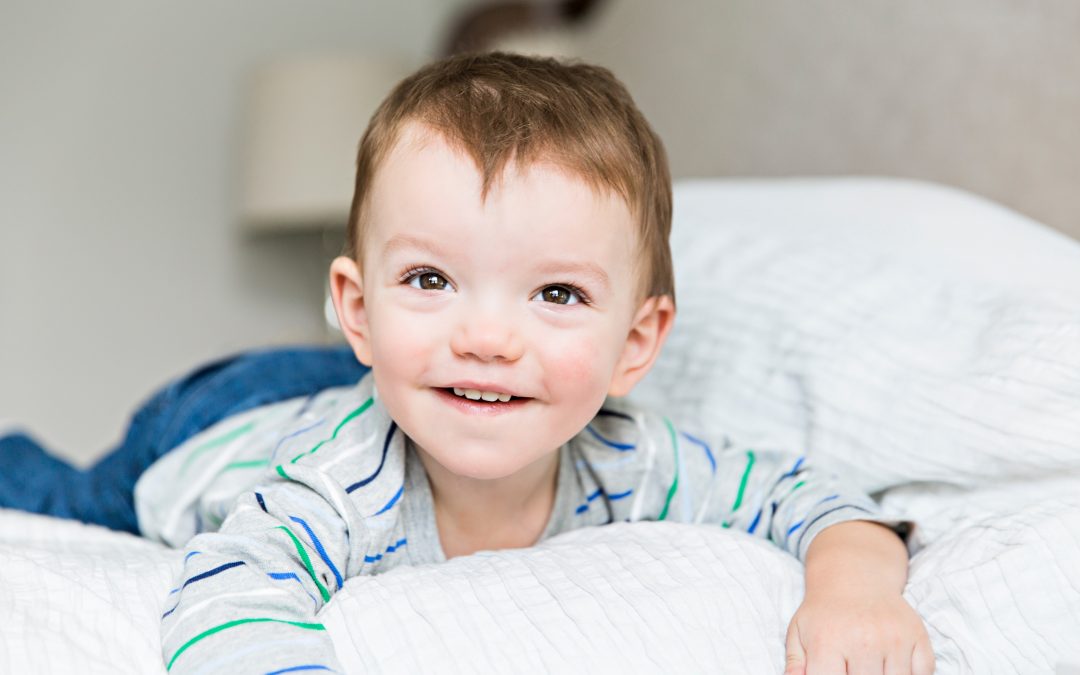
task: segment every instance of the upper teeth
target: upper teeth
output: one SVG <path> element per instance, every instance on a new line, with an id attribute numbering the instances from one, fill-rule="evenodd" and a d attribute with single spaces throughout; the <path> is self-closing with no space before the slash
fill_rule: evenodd
<path id="1" fill-rule="evenodd" d="M 498 401 L 503 402 L 507 402 L 513 397 L 509 394 L 502 394 L 494 392 L 483 391 L 472 389 L 465 389 L 454 387 L 453 390 L 456 395 L 463 396 L 472 400 L 482 400 L 490 402 Z"/>

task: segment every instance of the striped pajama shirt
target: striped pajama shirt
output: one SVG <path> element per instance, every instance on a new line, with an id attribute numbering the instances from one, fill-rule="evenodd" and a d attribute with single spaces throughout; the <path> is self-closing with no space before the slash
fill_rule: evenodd
<path id="1" fill-rule="evenodd" d="M 161 458 L 139 479 L 134 495 L 142 534 L 186 550 L 182 572 L 165 601 L 161 625 L 163 658 L 171 673 L 220 672 L 237 673 L 342 672 L 331 641 L 316 616 L 351 576 L 381 573 L 398 566 L 444 562 L 428 480 L 412 443 L 388 415 L 368 373 L 356 386 L 327 389 L 313 396 L 261 407 L 229 418 L 195 436 Z M 625 399 L 610 397 L 589 425 L 560 448 L 555 507 L 540 540 L 578 528 L 620 521 L 659 520 L 715 524 L 765 538 L 802 560 L 812 538 L 828 525 L 855 519 L 884 522 L 873 500 L 796 454 L 737 446 L 726 438 L 703 438 L 676 428 L 667 418 L 647 411 Z"/>

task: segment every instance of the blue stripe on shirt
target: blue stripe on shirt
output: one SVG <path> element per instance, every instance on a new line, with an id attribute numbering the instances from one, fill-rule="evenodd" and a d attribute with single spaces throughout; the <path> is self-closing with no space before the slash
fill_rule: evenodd
<path id="1" fill-rule="evenodd" d="M 382 455 L 379 465 L 375 471 L 370 476 L 355 483 L 346 488 L 346 493 L 351 493 L 355 490 L 368 484 L 377 477 L 383 468 L 388 451 L 389 446 L 396 430 L 398 425 L 392 421 L 385 440 Z"/>
<path id="2" fill-rule="evenodd" d="M 747 530 L 748 534 L 753 534 L 756 530 L 761 518 L 762 514 L 762 509 L 759 508 L 752 522 Z"/>
<path id="3" fill-rule="evenodd" d="M 608 409 L 602 409 L 597 412 L 597 416 L 608 416 L 620 418 L 633 423 L 634 421 L 633 417 L 625 413 Z"/>
<path id="4" fill-rule="evenodd" d="M 591 425 L 587 425 L 586 430 L 602 443 L 607 446 L 622 452 L 633 450 L 637 447 L 633 444 L 627 444 L 614 442 L 602 436 L 593 429 Z"/>
<path id="5" fill-rule="evenodd" d="M 218 574 L 232 568 L 245 565 L 245 562 L 241 561 L 236 561 L 224 564 L 216 568 L 206 571 L 187 580 L 180 588 L 184 588 L 193 583 Z"/>
<path id="6" fill-rule="evenodd" d="M 835 494 L 820 500 L 813 505 L 809 510 L 811 512 L 820 505 L 838 498 L 840 496 Z M 789 536 L 805 523 L 805 519 L 799 521 L 790 527 L 787 533 Z"/>
<path id="7" fill-rule="evenodd" d="M 800 456 L 795 463 L 791 470 L 787 473 L 781 476 L 781 480 L 785 478 L 791 477 L 797 474 L 805 459 L 805 456 Z"/>
<path id="8" fill-rule="evenodd" d="M 806 534 L 811 529 L 812 525 L 822 518 L 836 511 L 846 508 L 852 508 L 866 513 L 870 513 L 870 511 L 860 506 L 851 504 L 842 504 L 820 514 L 808 523 L 800 536 L 795 549 L 796 551 L 800 550 L 802 540 Z"/>
<path id="9" fill-rule="evenodd" d="M 711 464 L 712 473 L 715 474 L 717 466 L 715 459 L 708 445 L 704 441 L 693 436 L 683 431 L 679 432 L 690 441 L 698 445 L 703 448 Z"/>
<path id="10" fill-rule="evenodd" d="M 384 553 L 392 553 L 407 543 L 407 538 L 402 538 L 395 543 L 389 546 Z M 375 562 L 383 558 L 384 554 L 378 554 L 374 556 L 364 556 L 364 562 Z"/>
<path id="11" fill-rule="evenodd" d="M 277 453 L 284 442 L 288 440 L 313 429 L 325 423 L 327 419 L 324 417 L 306 427 L 301 428 L 282 437 L 275 446 L 272 451 L 269 461 L 271 465 L 273 464 Z"/>
<path id="12" fill-rule="evenodd" d="M 322 665 L 311 664 L 309 665 L 296 666 L 266 673 L 265 675 L 280 675 L 288 673 L 303 671 L 323 670 L 332 672 L 330 668 Z"/>
<path id="13" fill-rule="evenodd" d="M 191 584 L 209 577 L 214 576 L 229 569 L 240 566 L 245 565 L 244 561 L 236 561 L 224 564 L 216 568 L 207 571 L 193 577 L 184 582 L 180 588 L 175 590 L 181 590 Z M 179 603 L 160 617 L 164 619 L 176 610 Z"/>
<path id="14" fill-rule="evenodd" d="M 374 514 L 372 515 L 380 515 L 385 512 L 391 508 L 396 504 L 403 494 L 404 484 L 397 492 L 387 503 L 387 504 Z"/>
<path id="15" fill-rule="evenodd" d="M 292 572 L 285 573 L 268 573 L 268 576 L 276 580 L 285 580 L 290 579 L 295 580 L 308 595 L 311 599 L 317 611 L 318 611 L 318 602 L 314 596 L 310 593 L 296 574 Z"/>
<path id="16" fill-rule="evenodd" d="M 339 590 L 342 588 L 343 580 L 341 575 L 328 556 L 323 546 L 310 527 L 303 519 L 294 516 L 290 516 L 290 520 L 294 521 L 302 526 L 312 541 L 320 557 L 328 566 L 334 575 Z"/>
<path id="17" fill-rule="evenodd" d="M 602 489 L 599 488 L 595 491 L 586 497 L 586 503 L 579 505 L 576 509 L 575 513 L 580 514 L 588 510 L 589 506 L 589 503 L 600 497 L 603 493 Z M 624 492 L 608 494 L 608 499 L 612 501 L 627 497 L 632 494 L 633 490 L 629 489 Z"/>

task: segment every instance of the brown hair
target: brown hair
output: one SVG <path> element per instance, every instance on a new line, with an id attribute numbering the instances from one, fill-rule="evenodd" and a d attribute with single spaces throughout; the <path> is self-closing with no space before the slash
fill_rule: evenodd
<path id="1" fill-rule="evenodd" d="M 668 294 L 674 302 L 674 283 L 669 242 L 672 205 L 670 173 L 663 145 L 633 101 L 625 87 L 605 67 L 498 52 L 458 55 L 427 65 L 398 84 L 373 115 L 359 147 L 355 188 L 347 235 L 347 252 L 362 263 L 363 211 L 377 168 L 389 153 L 407 122 L 419 122 L 432 128 L 472 157 L 482 175 L 482 197 L 501 176 L 509 161 L 524 165 L 541 160 L 552 161 L 581 177 L 598 190 L 612 190 L 627 203 L 638 224 L 638 259 L 645 266 L 638 278 L 638 298 Z"/>

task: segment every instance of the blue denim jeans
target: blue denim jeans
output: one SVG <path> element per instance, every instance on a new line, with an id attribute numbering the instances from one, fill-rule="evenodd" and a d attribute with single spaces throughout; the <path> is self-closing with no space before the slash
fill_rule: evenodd
<path id="1" fill-rule="evenodd" d="M 78 520 L 138 534 L 133 495 L 136 479 L 158 458 L 198 432 L 228 416 L 258 406 L 300 396 L 311 395 L 323 389 L 355 383 L 368 371 L 346 346 L 336 347 L 294 347 L 258 350 L 234 355 L 211 363 L 165 385 L 134 413 L 122 442 L 92 467 L 82 471 L 51 455 L 31 437 L 20 433 L 0 438 L 0 506 Z"/>

